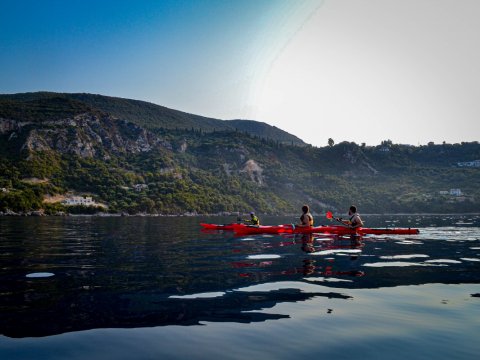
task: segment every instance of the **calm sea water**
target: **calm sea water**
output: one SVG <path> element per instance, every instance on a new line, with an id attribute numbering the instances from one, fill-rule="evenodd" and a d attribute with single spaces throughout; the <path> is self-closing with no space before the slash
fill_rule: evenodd
<path id="1" fill-rule="evenodd" d="M 296 359 L 300 356 L 339 359 L 477 359 L 480 349 L 480 217 L 473 215 L 447 216 L 363 216 L 369 227 L 420 227 L 420 235 L 398 236 L 373 236 L 357 239 L 322 236 L 283 236 L 261 235 L 237 237 L 227 232 L 200 232 L 199 221 L 225 223 L 234 220 L 230 218 L 103 218 L 97 217 L 39 218 L 0 218 L 0 359 L 212 359 Z M 262 223 L 271 224 L 292 222 L 292 218 L 264 218 Z"/>

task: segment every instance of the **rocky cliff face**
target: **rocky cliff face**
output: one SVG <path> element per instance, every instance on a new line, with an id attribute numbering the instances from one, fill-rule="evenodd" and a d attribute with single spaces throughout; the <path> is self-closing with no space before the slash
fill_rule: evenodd
<path id="1" fill-rule="evenodd" d="M 4 119 L 0 118 L 0 135 L 13 132 L 13 131 L 17 131 L 19 128 L 19 122 L 18 122 L 14 120 Z"/>
<path id="2" fill-rule="evenodd" d="M 344 175 L 348 176 L 367 175 L 377 175 L 379 172 L 371 163 L 364 153 L 360 151 L 354 151 L 348 150 L 343 153 L 343 158 L 346 163 L 350 166 L 354 167 L 354 170 L 348 170 L 344 171 Z"/>
<path id="3" fill-rule="evenodd" d="M 108 157 L 108 153 L 118 154 L 148 152 L 156 148 L 172 149 L 172 145 L 154 134 L 132 123 L 117 119 L 108 115 L 101 116 L 85 113 L 74 117 L 60 120 L 44 121 L 40 123 L 24 122 L 7 119 L 0 119 L 0 135 L 6 135 L 9 142 L 18 139 L 22 139 L 19 150 L 39 151 L 54 150 L 63 153 L 75 154 L 82 157 L 94 157 L 99 156 Z"/>
<path id="4" fill-rule="evenodd" d="M 251 159 L 245 163 L 243 168 L 241 171 L 242 173 L 246 173 L 250 179 L 252 181 L 258 184 L 259 185 L 263 185 L 264 183 L 263 169 L 260 166 L 255 160 Z"/>

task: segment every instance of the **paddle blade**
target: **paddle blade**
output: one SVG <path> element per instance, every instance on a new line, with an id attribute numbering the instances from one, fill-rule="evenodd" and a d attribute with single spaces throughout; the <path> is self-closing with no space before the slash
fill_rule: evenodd
<path id="1" fill-rule="evenodd" d="M 326 214 L 326 218 L 329 219 L 333 219 L 333 213 L 330 211 L 329 210 Z"/>

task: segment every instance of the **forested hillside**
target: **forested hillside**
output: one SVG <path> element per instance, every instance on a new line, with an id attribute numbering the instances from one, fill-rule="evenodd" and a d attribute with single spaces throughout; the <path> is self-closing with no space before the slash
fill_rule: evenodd
<path id="1" fill-rule="evenodd" d="M 294 145 L 284 139 L 268 136 L 272 127 L 244 122 L 245 127 L 207 129 L 175 126 L 175 120 L 168 126 L 142 126 L 141 116 L 134 121 L 108 112 L 78 98 L 58 97 L 31 98 L 27 93 L 24 98 L 18 94 L 16 100 L 5 96 L 0 97 L 0 212 L 41 210 L 47 213 L 98 211 L 93 208 L 66 206 L 59 201 L 77 195 L 93 196 L 93 200 L 104 206 L 101 210 L 112 212 L 176 214 L 195 213 L 245 212 L 254 210 L 260 213 L 276 214 L 297 213 L 302 204 L 309 203 L 315 213 L 331 210 L 343 211 L 354 202 L 363 213 L 428 212 L 478 212 L 480 203 L 480 167 L 458 166 L 458 163 L 480 159 L 480 146 L 477 142 L 457 144 L 430 144 L 426 146 L 399 145 L 386 141 L 377 146 L 366 146 L 345 142 L 332 146 L 318 148 L 307 145 Z M 460 189 L 460 193 L 450 193 L 450 189 Z M 254 135 L 255 128 L 266 129 Z"/>

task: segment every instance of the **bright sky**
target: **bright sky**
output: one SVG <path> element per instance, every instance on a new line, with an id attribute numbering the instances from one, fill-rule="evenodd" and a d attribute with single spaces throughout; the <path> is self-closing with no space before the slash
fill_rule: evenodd
<path id="1" fill-rule="evenodd" d="M 223 119 L 255 119 L 279 127 L 316 146 L 325 146 L 329 137 L 338 142 L 346 140 L 375 145 L 388 138 L 397 143 L 424 144 L 428 142 L 480 141 L 480 0 L 172 0 L 168 1 L 88 0 L 0 0 L 0 94 L 33 91 L 86 92 L 144 100 L 187 112 Z"/>

